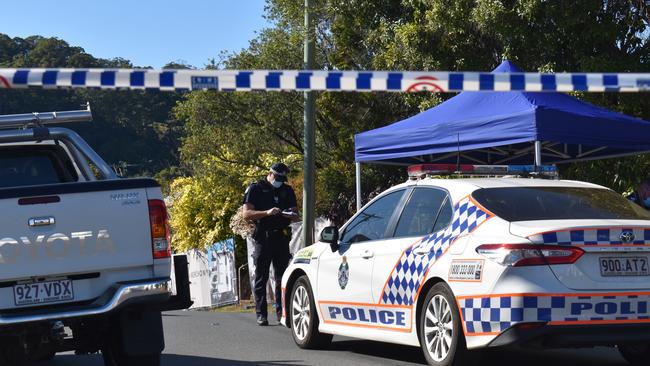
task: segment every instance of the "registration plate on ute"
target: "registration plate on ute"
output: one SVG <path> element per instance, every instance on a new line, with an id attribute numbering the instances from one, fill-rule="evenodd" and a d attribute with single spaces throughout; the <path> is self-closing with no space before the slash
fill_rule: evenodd
<path id="1" fill-rule="evenodd" d="M 650 272 L 648 266 L 648 258 L 644 256 L 626 256 L 624 257 L 601 257 L 599 258 L 601 273 L 602 277 L 623 276 L 649 276 Z"/>
<path id="2" fill-rule="evenodd" d="M 30 305 L 46 303 L 74 300 L 73 284 L 71 280 L 54 280 L 56 281 L 37 282 L 20 284 L 13 286 L 15 304 L 18 306 L 25 305 Z"/>

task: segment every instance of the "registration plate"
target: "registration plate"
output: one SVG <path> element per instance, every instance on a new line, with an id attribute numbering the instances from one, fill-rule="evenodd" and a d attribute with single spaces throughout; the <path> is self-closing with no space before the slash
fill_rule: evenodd
<path id="1" fill-rule="evenodd" d="M 14 298 L 15 304 L 18 306 L 39 304 L 74 300 L 73 284 L 71 280 L 55 280 L 52 281 L 28 283 L 20 284 L 13 286 Z"/>
<path id="2" fill-rule="evenodd" d="M 644 256 L 626 256 L 624 257 L 601 257 L 599 258 L 601 274 L 603 277 L 624 276 L 650 276 L 650 271 L 648 265 L 648 258 Z"/>

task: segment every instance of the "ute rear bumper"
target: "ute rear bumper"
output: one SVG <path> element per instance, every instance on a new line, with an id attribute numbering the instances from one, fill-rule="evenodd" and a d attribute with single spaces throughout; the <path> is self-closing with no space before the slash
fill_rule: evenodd
<path id="1" fill-rule="evenodd" d="M 146 303 L 159 306 L 170 298 L 169 278 L 156 278 L 139 281 L 133 281 L 115 284 L 91 303 L 82 305 L 76 304 L 65 304 L 37 309 L 13 309 L 4 313 L 0 311 L 0 326 L 6 326 L 37 322 L 68 319 L 103 315 L 130 305 Z"/>
<path id="2" fill-rule="evenodd" d="M 174 262 L 175 292 L 171 289 L 170 277 L 165 277 L 123 282 L 119 282 L 113 285 L 100 296 L 90 302 L 52 305 L 38 308 L 16 308 L 0 310 L 0 327 L 47 321 L 58 321 L 67 319 L 82 318 L 105 315 L 133 305 L 150 307 L 152 309 L 161 311 L 180 310 L 189 308 L 192 304 L 189 287 L 190 283 L 189 278 L 187 257 L 183 255 L 178 255 L 173 258 Z"/>

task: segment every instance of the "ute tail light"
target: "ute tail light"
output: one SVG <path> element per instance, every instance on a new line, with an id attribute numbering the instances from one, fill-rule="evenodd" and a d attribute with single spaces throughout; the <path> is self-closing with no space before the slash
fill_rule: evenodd
<path id="1" fill-rule="evenodd" d="M 148 202 L 150 223 L 153 259 L 167 258 L 171 257 L 171 249 L 170 245 L 171 241 L 171 234 L 167 211 L 164 201 L 158 199 L 148 200 Z"/>
<path id="2" fill-rule="evenodd" d="M 515 267 L 520 266 L 550 265 L 559 264 L 571 264 L 575 262 L 584 254 L 583 250 L 577 247 L 565 247 L 549 245 L 523 244 L 486 244 L 478 247 L 476 251 L 483 256 L 502 265 Z"/>

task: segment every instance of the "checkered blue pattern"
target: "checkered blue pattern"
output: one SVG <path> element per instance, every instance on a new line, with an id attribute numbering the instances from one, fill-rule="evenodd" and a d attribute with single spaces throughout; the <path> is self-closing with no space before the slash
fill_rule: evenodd
<path id="1" fill-rule="evenodd" d="M 535 243 L 565 245 L 620 245 L 624 244 L 645 245 L 650 245 L 650 228 L 599 228 L 595 229 L 581 229 L 561 231 L 555 231 L 537 234 L 527 237 Z M 623 233 L 632 233 L 635 238 L 630 242 L 623 242 L 621 238 Z"/>
<path id="2" fill-rule="evenodd" d="M 650 320 L 650 295 L 646 294 L 636 295 L 622 294 L 624 295 L 582 296 L 578 294 L 570 296 L 565 295 L 529 296 L 523 294 L 516 296 L 476 297 L 459 299 L 459 303 L 465 327 L 466 334 L 499 333 L 519 322 L 563 322 L 606 321 Z"/>
<path id="3" fill-rule="evenodd" d="M 431 234 L 409 248 L 403 253 L 394 269 L 391 273 L 384 289 L 380 303 L 396 305 L 412 305 L 419 290 L 424 276 L 430 267 L 439 259 L 458 237 L 472 232 L 482 223 L 493 216 L 476 206 L 470 198 L 466 197 L 455 205 L 452 223 L 449 227 L 442 231 Z M 416 249 L 424 249 L 427 254 L 423 255 L 415 254 Z"/>
<path id="4" fill-rule="evenodd" d="M 584 91 L 591 92 L 614 91 L 650 91 L 650 74 L 563 73 L 559 74 L 463 72 L 389 71 L 257 70 L 163 70 L 139 69 L 51 69 L 38 68 L 30 69 L 0 68 L 0 88 L 23 88 L 27 87 L 54 88 L 150 89 L 168 91 L 200 90 L 241 91 L 259 90 L 274 91 L 284 90 L 353 91 L 359 92 L 378 91 L 415 92 L 421 91 L 442 92 L 481 91 Z"/>

